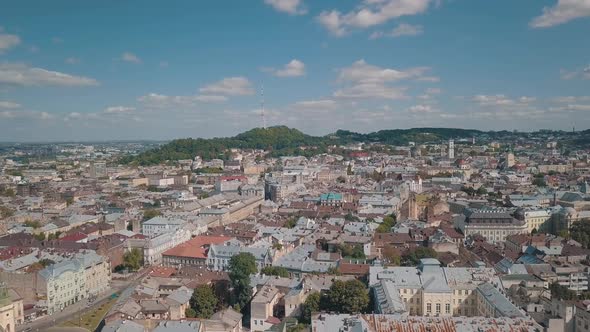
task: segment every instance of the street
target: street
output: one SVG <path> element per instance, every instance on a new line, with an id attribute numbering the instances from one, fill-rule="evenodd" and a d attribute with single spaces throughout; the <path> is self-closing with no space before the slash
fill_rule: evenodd
<path id="1" fill-rule="evenodd" d="M 66 321 L 75 319 L 84 312 L 91 309 L 95 306 L 99 305 L 115 293 L 121 293 L 117 301 L 117 302 L 124 301 L 132 294 L 134 288 L 140 283 L 147 271 L 148 270 L 137 273 L 133 278 L 125 281 L 113 280 L 111 284 L 111 288 L 106 292 L 96 297 L 96 299 L 90 304 L 88 299 L 85 299 L 63 309 L 63 311 L 42 317 L 31 322 L 17 326 L 17 331 L 23 331 L 27 329 L 30 331 L 42 331 L 47 328 L 59 325 Z"/>

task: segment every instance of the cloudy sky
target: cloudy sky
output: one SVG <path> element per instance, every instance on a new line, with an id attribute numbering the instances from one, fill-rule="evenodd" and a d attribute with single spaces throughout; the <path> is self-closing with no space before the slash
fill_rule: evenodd
<path id="1" fill-rule="evenodd" d="M 0 0 L 0 141 L 91 140 L 229 136 L 262 125 L 260 92 L 263 86 L 267 125 L 284 124 L 311 134 L 326 134 L 340 128 L 364 132 L 390 128 L 404 128 L 429 126 L 516 130 L 590 128 L 590 0 L 188 0 L 66 1 Z"/>

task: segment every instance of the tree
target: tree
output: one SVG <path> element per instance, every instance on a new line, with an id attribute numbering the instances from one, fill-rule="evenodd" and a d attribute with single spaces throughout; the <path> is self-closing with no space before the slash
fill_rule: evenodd
<path id="1" fill-rule="evenodd" d="M 45 258 L 46 259 L 40 259 L 38 263 L 44 268 L 50 265 L 52 265 L 56 263 L 53 260 Z"/>
<path id="2" fill-rule="evenodd" d="M 193 293 L 190 300 L 190 306 L 194 311 L 195 315 L 194 317 L 207 319 L 211 317 L 215 311 L 218 301 L 213 290 L 210 286 L 206 285 L 201 285 L 196 288 Z"/>
<path id="3" fill-rule="evenodd" d="M 535 177 L 532 182 L 532 184 L 537 186 L 540 187 L 546 187 L 547 185 L 544 178 L 540 177 Z"/>
<path id="4" fill-rule="evenodd" d="M 573 224 L 570 230 L 569 235 L 574 240 L 580 243 L 585 248 L 590 248 L 590 222 L 586 221 L 580 221 Z M 558 234 L 562 237 L 567 238 L 568 234 L 567 230 L 563 230 Z"/>
<path id="5" fill-rule="evenodd" d="M 563 286 L 556 282 L 555 282 L 550 285 L 549 290 L 550 288 L 552 298 L 555 298 L 561 300 L 573 300 L 577 299 L 577 296 L 575 291 L 571 290 L 565 286 Z"/>
<path id="6" fill-rule="evenodd" d="M 403 265 L 410 266 L 414 266 L 419 263 L 421 259 L 426 258 L 436 258 L 438 254 L 434 249 L 426 247 L 419 247 L 410 253 L 403 255 L 402 258 Z"/>
<path id="7" fill-rule="evenodd" d="M 185 314 L 186 318 L 196 318 L 196 314 L 195 310 L 190 307 L 185 310 Z"/>
<path id="8" fill-rule="evenodd" d="M 240 308 L 244 308 L 252 296 L 252 290 L 250 286 L 250 275 L 257 273 L 256 261 L 254 256 L 250 253 L 241 253 L 230 258 L 228 269 L 229 269 L 229 275 L 233 291 L 230 299 L 231 305 L 239 305 Z"/>
<path id="9" fill-rule="evenodd" d="M 392 265 L 399 266 L 401 263 L 401 257 L 398 253 L 397 250 L 392 247 L 388 246 L 382 249 L 382 255 L 383 259 L 390 265 Z"/>
<path id="10" fill-rule="evenodd" d="M 358 259 L 362 259 L 366 258 L 363 247 L 359 244 L 352 246 L 348 244 L 338 244 L 337 249 L 341 254 L 344 257 L 348 257 Z"/>
<path id="11" fill-rule="evenodd" d="M 137 248 L 133 248 L 133 249 L 125 253 L 123 258 L 124 262 L 124 265 L 130 270 L 135 271 L 139 269 L 143 264 L 143 255 L 141 250 Z"/>
<path id="12" fill-rule="evenodd" d="M 263 268 L 262 268 L 260 272 L 261 273 L 266 275 L 284 277 L 282 278 L 287 278 L 289 277 L 289 273 L 287 269 L 283 267 L 267 266 Z"/>
<path id="13" fill-rule="evenodd" d="M 304 303 L 302 307 L 301 316 L 301 320 L 303 323 L 310 324 L 311 322 L 311 318 L 313 313 L 318 312 L 320 308 L 320 304 L 321 296 L 319 292 L 314 292 L 309 294 Z"/>
<path id="14" fill-rule="evenodd" d="M 327 269 L 326 274 L 331 275 L 337 275 L 335 276 L 341 275 L 341 273 L 337 266 L 332 266 Z"/>
<path id="15" fill-rule="evenodd" d="M 37 229 L 41 227 L 41 225 L 40 221 L 36 220 L 35 221 L 31 220 L 26 220 L 24 224 L 25 227 L 30 227 L 34 229 Z"/>
<path id="16" fill-rule="evenodd" d="M 297 223 L 297 218 L 295 217 L 291 217 L 293 218 L 289 218 L 285 224 L 285 227 L 288 228 L 293 228 L 295 227 Z"/>
<path id="17" fill-rule="evenodd" d="M 361 281 L 354 279 L 346 281 L 336 280 L 325 294 L 320 300 L 320 309 L 350 314 L 356 314 L 366 312 L 370 301 L 368 291 L 365 285 Z"/>
<path id="18" fill-rule="evenodd" d="M 0 218 L 8 218 L 14 215 L 14 211 L 9 208 L 4 206 L 0 206 Z"/>
<path id="19" fill-rule="evenodd" d="M 487 195 L 487 189 L 482 186 L 481 186 L 477 189 L 476 194 L 480 196 L 484 196 Z"/>
<path id="20" fill-rule="evenodd" d="M 344 216 L 344 219 L 347 221 L 357 222 L 361 220 L 356 216 L 355 216 L 351 213 L 350 212 L 348 213 Z"/>
<path id="21" fill-rule="evenodd" d="M 283 249 L 283 245 L 280 243 L 273 243 L 272 248 L 276 250 L 280 250 L 279 251 Z"/>
<path id="22" fill-rule="evenodd" d="M 14 190 L 12 188 L 8 188 L 3 191 L 0 191 L 0 196 L 13 197 L 16 195 Z"/>
<path id="23" fill-rule="evenodd" d="M 470 196 L 474 196 L 476 194 L 476 190 L 475 189 L 471 187 L 467 187 L 463 186 L 460 190 L 466 193 Z"/>
<path id="24" fill-rule="evenodd" d="M 375 170 L 374 171 L 370 177 L 373 181 L 378 182 L 380 182 L 384 180 L 385 178 L 385 176 L 381 173 Z"/>
<path id="25" fill-rule="evenodd" d="M 386 233 L 391 232 L 391 228 L 396 225 L 396 220 L 395 216 L 387 216 L 383 218 L 383 222 L 377 227 L 376 232 L 379 233 Z"/>
<path id="26" fill-rule="evenodd" d="M 46 237 L 45 233 L 41 232 L 42 233 L 35 234 L 34 237 L 36 239 L 39 241 L 43 241 L 47 238 Z"/>
<path id="27" fill-rule="evenodd" d="M 347 175 L 349 175 L 349 176 L 354 174 L 353 170 L 352 169 L 352 165 L 350 164 L 348 164 L 347 169 Z"/>
<path id="28" fill-rule="evenodd" d="M 145 221 L 161 215 L 161 212 L 157 210 L 153 209 L 148 209 L 144 211 L 143 216 L 143 220 Z"/>

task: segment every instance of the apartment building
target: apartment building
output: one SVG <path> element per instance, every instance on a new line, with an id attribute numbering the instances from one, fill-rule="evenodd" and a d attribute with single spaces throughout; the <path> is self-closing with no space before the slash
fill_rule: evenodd
<path id="1" fill-rule="evenodd" d="M 517 234 L 529 233 L 527 225 L 524 220 L 519 220 L 515 218 L 506 211 L 493 209 L 487 210 L 468 210 L 464 212 L 466 218 L 457 220 L 456 225 L 463 233 L 466 237 L 478 234 L 486 238 L 487 241 L 493 244 L 505 241 L 507 236 Z"/>

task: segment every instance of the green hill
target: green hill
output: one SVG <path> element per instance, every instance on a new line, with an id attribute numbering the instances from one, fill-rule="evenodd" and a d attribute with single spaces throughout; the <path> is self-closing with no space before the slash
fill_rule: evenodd
<path id="1" fill-rule="evenodd" d="M 125 164 L 153 165 L 168 161 L 191 159 L 198 155 L 207 160 L 216 158 L 229 159 L 229 149 L 233 148 L 250 149 L 266 149 L 274 157 L 289 155 L 297 155 L 310 156 L 328 152 L 328 146 L 360 142 L 369 143 L 379 143 L 397 145 L 404 145 L 411 141 L 418 143 L 439 142 L 452 138 L 469 138 L 475 135 L 484 134 L 480 131 L 448 128 L 421 128 L 386 130 L 365 134 L 342 130 L 329 135 L 318 137 L 305 134 L 298 130 L 284 126 L 277 126 L 268 128 L 255 128 L 230 138 L 213 138 L 209 139 L 197 138 L 176 139 L 155 149 L 143 152 L 136 156 L 123 157 L 120 161 Z"/>

